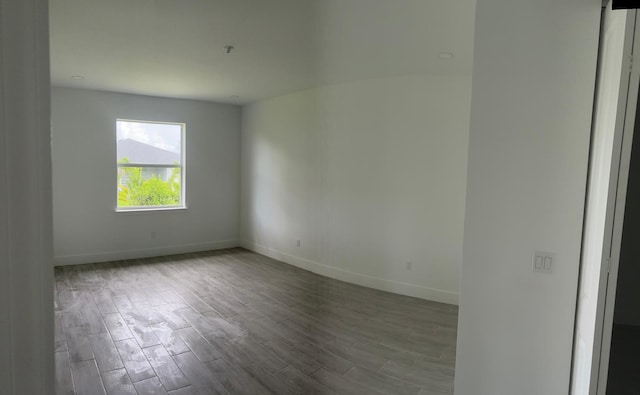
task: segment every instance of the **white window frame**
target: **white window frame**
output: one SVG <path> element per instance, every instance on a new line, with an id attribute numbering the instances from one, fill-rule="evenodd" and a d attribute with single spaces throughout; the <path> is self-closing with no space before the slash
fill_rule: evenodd
<path id="1" fill-rule="evenodd" d="M 180 165 L 170 164 L 144 164 L 132 162 L 124 163 L 119 163 L 117 156 L 117 135 L 116 138 L 116 187 L 117 185 L 117 172 L 119 168 L 124 167 L 159 168 L 180 168 L 180 205 L 150 206 L 140 206 L 118 207 L 118 197 L 116 191 L 115 200 L 115 211 L 118 213 L 137 212 L 187 210 L 186 197 L 186 147 L 185 143 L 186 127 L 186 123 L 180 122 L 155 121 L 118 118 L 116 118 L 115 129 L 117 132 L 117 122 L 145 123 L 150 124 L 179 125 L 181 129 L 180 144 Z"/>

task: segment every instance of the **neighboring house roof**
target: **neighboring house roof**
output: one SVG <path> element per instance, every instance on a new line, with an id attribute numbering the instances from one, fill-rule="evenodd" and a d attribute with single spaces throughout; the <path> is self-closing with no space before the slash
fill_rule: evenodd
<path id="1" fill-rule="evenodd" d="M 125 158 L 131 163 L 152 164 L 172 164 L 181 162 L 180 154 L 156 147 L 131 139 L 125 139 L 117 141 L 117 150 L 118 162 Z"/>

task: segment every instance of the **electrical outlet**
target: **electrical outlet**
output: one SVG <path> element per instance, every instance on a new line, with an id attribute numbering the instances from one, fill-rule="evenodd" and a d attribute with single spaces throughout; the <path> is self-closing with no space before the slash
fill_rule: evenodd
<path id="1" fill-rule="evenodd" d="M 412 271 L 413 267 L 413 263 L 409 261 L 407 262 L 406 263 L 406 270 L 408 271 Z"/>
<path id="2" fill-rule="evenodd" d="M 296 243 L 296 246 L 299 247 L 301 246 L 301 240 L 298 239 Z"/>
<path id="3" fill-rule="evenodd" d="M 153 232 L 150 232 L 150 235 L 151 239 L 155 239 L 157 235 L 155 231 L 151 231 Z"/>
<path id="4" fill-rule="evenodd" d="M 553 272 L 556 261 L 556 257 L 555 253 L 547 252 L 543 252 L 537 251 L 533 253 L 532 266 L 532 271 L 538 273 L 545 273 L 549 274 Z"/>

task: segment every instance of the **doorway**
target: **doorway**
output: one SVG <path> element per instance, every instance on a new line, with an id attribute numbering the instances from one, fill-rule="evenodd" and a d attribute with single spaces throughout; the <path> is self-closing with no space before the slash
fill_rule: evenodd
<path id="1" fill-rule="evenodd" d="M 613 322 L 607 379 L 606 394 L 636 394 L 640 386 L 640 377 L 637 373 L 640 369 L 640 361 L 637 356 L 640 355 L 640 287 L 636 284 L 640 283 L 640 244 L 637 240 L 640 236 L 640 207 L 637 203 L 640 199 L 640 135 L 638 119 L 636 117 L 632 147 L 623 224 L 622 238 L 615 296 L 615 304 L 613 308 Z"/>
<path id="2" fill-rule="evenodd" d="M 640 67 L 633 62 L 633 55 L 640 53 L 640 35 L 637 11 L 612 10 L 610 3 L 603 11 L 599 55 L 599 60 L 590 157 L 589 176 L 580 271 L 580 281 L 574 340 L 571 394 L 606 395 L 607 382 L 617 280 L 620 257 L 628 178 L 640 78 Z"/>

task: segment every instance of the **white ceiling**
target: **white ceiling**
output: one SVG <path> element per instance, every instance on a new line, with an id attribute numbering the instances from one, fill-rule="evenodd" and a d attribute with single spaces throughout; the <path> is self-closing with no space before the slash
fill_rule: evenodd
<path id="1" fill-rule="evenodd" d="M 242 104 L 320 85 L 365 79 L 414 74 L 471 74 L 475 0 L 50 0 L 50 24 L 52 83 L 57 86 L 93 89 L 169 97 L 197 99 Z M 453 59 L 445 60 L 438 57 L 441 52 L 456 53 Z M 228 56 L 222 48 L 232 44 L 236 49 Z M 77 75 L 85 77 L 80 81 L 70 78 Z"/>

